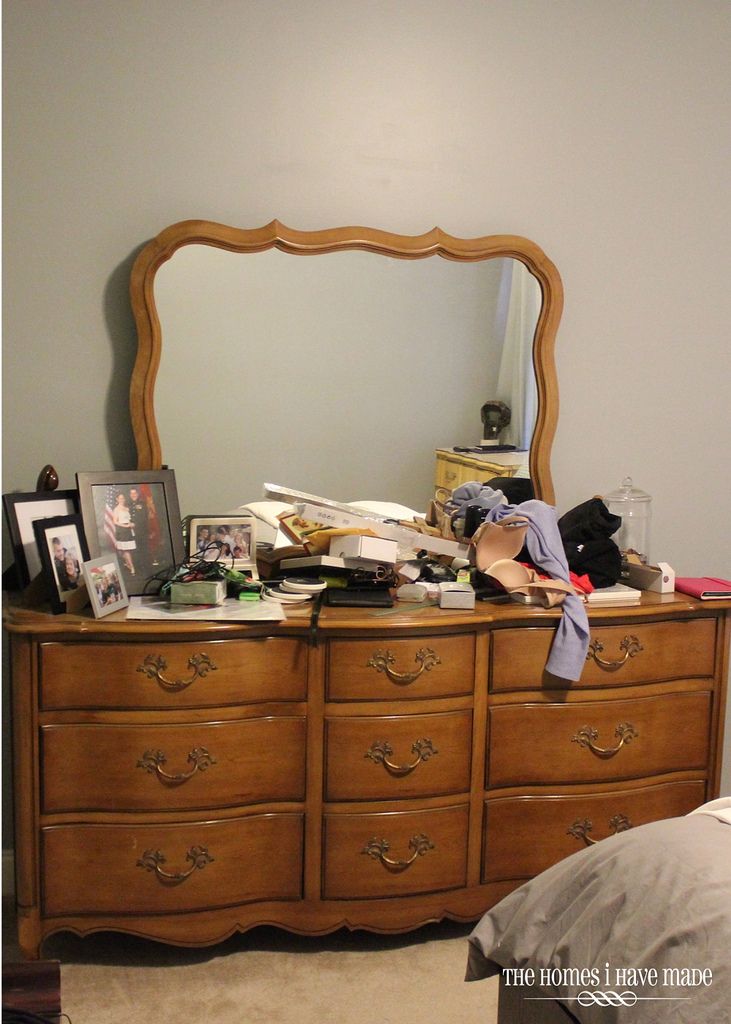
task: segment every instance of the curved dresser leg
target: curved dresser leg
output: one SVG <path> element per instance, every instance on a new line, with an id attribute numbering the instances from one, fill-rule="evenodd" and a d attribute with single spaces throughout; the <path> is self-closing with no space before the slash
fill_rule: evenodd
<path id="1" fill-rule="evenodd" d="M 39 960 L 43 938 L 40 922 L 40 915 L 37 908 L 24 909 L 19 907 L 17 911 L 18 916 L 17 923 L 18 942 L 23 956 L 28 960 Z"/>

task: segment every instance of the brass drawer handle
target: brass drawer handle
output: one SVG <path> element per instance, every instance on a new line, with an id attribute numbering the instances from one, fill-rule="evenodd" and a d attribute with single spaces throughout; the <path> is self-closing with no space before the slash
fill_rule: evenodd
<path id="1" fill-rule="evenodd" d="M 430 739 L 425 738 L 416 741 L 411 745 L 411 750 L 416 756 L 414 761 L 405 765 L 400 765 L 388 760 L 393 753 L 393 749 L 387 741 L 374 742 L 365 755 L 377 764 L 382 764 L 390 774 L 401 777 L 409 774 L 423 761 L 438 753 Z"/>
<path id="2" fill-rule="evenodd" d="M 594 827 L 590 819 L 577 819 L 570 827 L 566 833 L 581 840 L 588 846 L 595 844 L 600 841 L 588 835 Z M 609 821 L 609 825 L 611 829 L 611 834 L 617 834 L 621 832 L 629 830 L 633 827 L 629 819 L 624 814 L 619 814 L 612 817 Z"/>
<path id="3" fill-rule="evenodd" d="M 628 635 L 623 638 L 619 645 L 620 651 L 624 652 L 621 659 L 614 661 L 607 661 L 599 657 L 599 653 L 605 649 L 600 640 L 592 640 L 589 646 L 586 657 L 587 661 L 593 659 L 598 666 L 604 670 L 611 672 L 616 671 L 624 665 L 629 658 L 633 658 L 644 649 L 636 635 Z"/>
<path id="4" fill-rule="evenodd" d="M 167 668 L 167 663 L 164 657 L 160 655 L 147 655 L 142 665 L 138 666 L 137 671 L 144 673 L 151 679 L 156 679 L 162 688 L 170 692 L 178 692 L 190 686 L 196 679 L 205 677 L 209 671 L 216 671 L 217 667 L 206 653 L 200 653 L 189 658 L 187 666 L 193 670 L 192 676 L 186 680 L 179 679 L 173 680 L 166 678 L 163 673 Z"/>
<path id="5" fill-rule="evenodd" d="M 604 748 L 596 745 L 594 741 L 598 738 L 598 731 L 588 726 L 583 726 L 571 740 L 589 749 L 598 757 L 605 760 L 615 756 L 624 745 L 629 743 L 640 735 L 631 723 L 619 723 L 615 730 L 615 735 L 618 739 L 617 745 L 610 748 Z"/>
<path id="6" fill-rule="evenodd" d="M 159 881 L 163 884 L 176 885 L 182 883 L 197 870 L 202 869 L 215 859 L 209 854 L 207 847 L 202 846 L 193 846 L 186 852 L 186 860 L 191 861 L 191 867 L 186 871 L 170 873 L 166 871 L 160 866 L 166 862 L 166 856 L 159 850 L 146 850 L 143 855 L 137 862 L 137 866 L 149 871 L 154 872 Z"/>
<path id="7" fill-rule="evenodd" d="M 369 841 L 361 852 L 380 862 L 388 870 L 396 873 L 406 870 L 418 857 L 426 854 L 428 850 L 434 849 L 434 845 L 425 834 L 419 834 L 412 837 L 409 843 L 409 848 L 413 851 L 411 856 L 406 860 L 394 860 L 386 855 L 391 846 L 386 839 L 373 838 Z"/>
<path id="8" fill-rule="evenodd" d="M 160 750 L 147 750 L 137 764 L 137 768 L 142 768 L 152 774 L 157 774 L 158 778 L 166 783 L 177 784 L 183 783 L 192 777 L 196 771 L 205 771 L 211 764 L 216 764 L 215 760 L 205 747 L 191 749 L 186 760 L 192 765 L 190 771 L 173 774 L 167 773 L 162 767 L 166 762 L 167 758 L 164 752 Z"/>
<path id="9" fill-rule="evenodd" d="M 423 672 L 429 671 L 436 665 L 441 664 L 441 660 L 431 648 L 422 648 L 415 653 L 415 660 L 420 667 L 414 672 L 397 672 L 392 667 L 396 660 L 395 655 L 389 650 L 384 651 L 380 650 L 376 651 L 366 664 L 367 667 L 372 667 L 379 673 L 384 672 L 394 682 L 401 685 L 407 685 L 418 679 Z"/>

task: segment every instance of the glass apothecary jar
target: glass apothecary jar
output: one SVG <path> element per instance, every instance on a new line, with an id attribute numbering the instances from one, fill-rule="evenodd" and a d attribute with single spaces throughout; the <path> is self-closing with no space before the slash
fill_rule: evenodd
<path id="1" fill-rule="evenodd" d="M 644 564 L 648 564 L 649 560 L 650 529 L 651 523 L 651 496 L 646 492 L 634 487 L 632 477 L 625 477 L 619 488 L 604 496 L 604 500 L 610 512 L 622 518 L 622 524 L 615 538 L 624 558 L 631 556 L 638 558 Z"/>

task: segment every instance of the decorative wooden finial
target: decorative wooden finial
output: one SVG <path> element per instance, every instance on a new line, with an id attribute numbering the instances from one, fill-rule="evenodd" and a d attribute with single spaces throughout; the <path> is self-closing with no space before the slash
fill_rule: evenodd
<path id="1" fill-rule="evenodd" d="M 38 477 L 36 488 L 37 491 L 54 491 L 58 486 L 59 480 L 58 475 L 53 465 L 47 464 L 41 471 Z"/>

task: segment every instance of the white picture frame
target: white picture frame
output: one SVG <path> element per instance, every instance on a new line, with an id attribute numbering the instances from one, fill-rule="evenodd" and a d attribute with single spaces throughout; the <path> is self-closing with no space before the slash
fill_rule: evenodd
<path id="1" fill-rule="evenodd" d="M 187 551 L 189 560 L 200 558 L 206 561 L 216 561 L 228 568 L 248 574 L 254 579 L 258 579 L 256 558 L 257 522 L 253 516 L 228 515 L 228 516 L 197 515 L 186 517 Z"/>
<path id="2" fill-rule="evenodd" d="M 129 599 L 117 556 L 105 554 L 82 563 L 82 570 L 88 595 L 95 618 L 100 618 L 129 606 Z"/>

